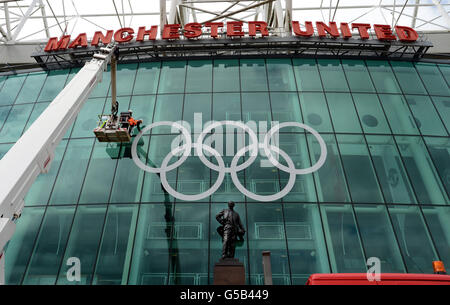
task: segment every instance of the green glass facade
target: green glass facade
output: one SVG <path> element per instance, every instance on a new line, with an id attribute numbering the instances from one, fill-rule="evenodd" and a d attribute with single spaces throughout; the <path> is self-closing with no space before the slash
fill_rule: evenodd
<path id="1" fill-rule="evenodd" d="M 381 272 L 433 273 L 431 261 L 440 260 L 450 267 L 450 65 L 399 61 L 285 58 L 281 59 L 225 59 L 119 64 L 117 89 L 120 111 L 133 109 L 136 118 L 142 118 L 145 125 L 160 121 L 186 121 L 193 125 L 195 114 L 202 113 L 203 122 L 227 120 L 266 122 L 299 122 L 309 125 L 320 133 L 326 144 L 328 155 L 325 164 L 313 174 L 298 175 L 292 191 L 277 202 L 258 202 L 245 196 L 236 188 L 227 173 L 221 186 L 212 196 L 195 202 L 179 201 L 162 190 L 160 176 L 140 170 L 131 158 L 131 144 L 99 144 L 92 132 L 97 123 L 97 115 L 110 111 L 110 75 L 106 73 L 58 147 L 49 173 L 38 177 L 25 199 L 26 206 L 13 238 L 6 249 L 6 283 L 11 284 L 74 284 L 66 279 L 68 257 L 78 257 L 81 262 L 81 284 L 212 284 L 214 264 L 221 256 L 221 243 L 215 216 L 232 199 L 247 230 L 244 243 L 237 248 L 236 257 L 245 264 L 248 284 L 263 284 L 262 251 L 271 250 L 273 279 L 275 284 L 304 284 L 311 273 L 335 273 L 366 272 L 366 258 L 377 257 L 381 260 Z M 79 69 L 29 73 L 0 77 L 0 158 L 10 148 L 75 74 Z M 167 180 L 174 189 L 185 194 L 197 194 L 209 189 L 219 174 L 208 168 L 195 156 L 190 156 L 181 166 L 167 173 Z M 319 159 L 320 148 L 316 139 L 301 128 L 282 128 L 278 144 L 292 159 L 297 168 L 309 167 Z M 289 174 L 273 167 L 260 167 L 263 157 L 259 156 L 252 165 L 238 173 L 239 181 L 249 190 L 262 196 L 277 193 L 287 184 Z M 150 166 L 160 165 L 177 135 L 166 127 L 158 127 L 143 136 L 138 146 L 139 157 Z M 224 156 L 224 163 L 229 166 L 233 156 Z"/>

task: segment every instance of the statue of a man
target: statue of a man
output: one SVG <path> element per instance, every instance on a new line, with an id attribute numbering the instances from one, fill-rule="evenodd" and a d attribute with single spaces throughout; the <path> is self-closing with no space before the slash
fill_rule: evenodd
<path id="1" fill-rule="evenodd" d="M 222 237 L 223 246 L 222 247 L 222 259 L 229 258 L 234 258 L 236 244 L 237 238 L 243 239 L 243 235 L 245 234 L 245 230 L 242 224 L 239 214 L 236 212 L 234 210 L 235 203 L 231 201 L 228 204 L 228 209 L 225 209 L 216 215 L 216 219 L 221 225 L 217 230 Z"/>

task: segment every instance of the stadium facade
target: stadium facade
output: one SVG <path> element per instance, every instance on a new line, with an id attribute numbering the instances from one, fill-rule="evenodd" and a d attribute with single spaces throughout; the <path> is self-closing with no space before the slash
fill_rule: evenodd
<path id="1" fill-rule="evenodd" d="M 163 121 L 186 121 L 190 127 L 200 116 L 203 123 L 214 121 L 257 122 L 256 133 L 260 139 L 274 123 L 295 122 L 305 124 L 319 133 L 326 146 L 327 155 L 324 164 L 312 173 L 295 175 L 295 182 L 287 194 L 274 200 L 257 199 L 280 193 L 290 183 L 292 174 L 286 168 L 307 168 L 318 162 L 323 150 L 316 136 L 307 130 L 293 126 L 280 129 L 278 145 L 281 150 L 280 166 L 267 166 L 267 157 L 262 152 L 246 167 L 235 173 L 239 184 L 227 172 L 218 189 L 209 196 L 194 201 L 175 194 L 195 195 L 205 192 L 216 184 L 219 174 L 216 168 L 220 161 L 212 154 L 209 165 L 193 154 L 163 176 L 175 192 L 167 192 L 162 185 L 161 175 L 142 170 L 133 159 L 132 145 L 97 142 L 92 130 L 97 126 L 97 115 L 110 113 L 110 71 L 104 71 L 103 80 L 91 95 L 57 149 L 50 172 L 39 176 L 25 199 L 25 209 L 6 251 L 6 280 L 8 284 L 74 284 L 66 278 L 69 258 L 79 258 L 81 263 L 81 284 L 212 284 L 214 263 L 221 257 L 221 243 L 215 215 L 233 200 L 247 230 L 244 242 L 238 245 L 235 256 L 245 264 L 247 284 L 263 284 L 262 251 L 270 251 L 274 284 L 303 284 L 312 273 L 344 273 L 367 272 L 367 258 L 379 257 L 383 273 L 433 273 L 431 261 L 440 260 L 450 267 L 450 62 L 446 56 L 433 56 L 431 44 L 422 36 L 412 42 L 379 41 L 372 32 L 370 39 L 319 37 L 256 37 L 235 38 L 165 41 L 126 41 L 120 47 L 117 90 L 120 111 L 130 110 L 147 125 Z M 2 73 L 0 88 L 0 157 L 12 146 L 79 70 L 80 65 L 91 57 L 96 46 L 74 45 L 72 50 L 44 50 L 31 54 L 41 68 Z M 159 126 L 144 134 L 137 146 L 138 158 L 149 167 L 159 167 L 172 149 L 171 144 L 179 135 L 178 131 Z M 221 157 L 226 167 L 231 167 L 237 148 L 231 154 Z M 239 165 L 250 159 L 248 153 L 239 158 Z M 198 129 L 191 129 L 192 139 L 199 136 Z"/>

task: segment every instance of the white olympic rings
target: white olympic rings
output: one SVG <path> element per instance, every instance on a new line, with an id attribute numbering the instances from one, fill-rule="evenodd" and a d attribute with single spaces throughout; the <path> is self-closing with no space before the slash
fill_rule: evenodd
<path id="1" fill-rule="evenodd" d="M 283 122 L 272 127 L 267 133 L 262 144 L 258 144 L 258 140 L 256 134 L 249 126 L 237 121 L 226 121 L 214 122 L 202 131 L 197 140 L 196 143 L 192 143 L 189 131 L 179 123 L 167 121 L 163 121 L 150 124 L 140 131 L 133 142 L 131 152 L 133 160 L 138 167 L 145 171 L 152 173 L 160 174 L 161 182 L 164 188 L 169 194 L 178 199 L 186 201 L 194 201 L 203 199 L 213 194 L 221 185 L 224 179 L 226 173 L 230 173 L 233 182 L 238 190 L 246 196 L 254 200 L 266 202 L 278 200 L 288 194 L 292 189 L 295 183 L 296 175 L 300 175 L 312 173 L 321 168 L 326 160 L 327 152 L 326 144 L 318 132 L 309 126 L 296 122 Z M 202 193 L 194 195 L 189 195 L 180 193 L 174 190 L 168 183 L 166 173 L 181 165 L 191 154 L 191 148 L 196 149 L 196 152 L 201 161 L 209 168 L 219 173 L 216 181 L 211 188 Z M 302 128 L 309 132 L 315 137 L 319 144 L 321 152 L 320 156 L 317 162 L 310 167 L 302 169 L 295 168 L 294 162 L 283 150 L 276 146 L 270 144 L 270 140 L 277 131 L 285 127 L 297 127 Z M 243 170 L 251 165 L 257 157 L 258 149 L 263 149 L 270 163 L 279 169 L 290 174 L 288 182 L 280 192 L 270 195 L 258 195 L 245 188 L 238 179 L 237 172 Z M 184 138 L 183 145 L 174 148 L 163 160 L 160 168 L 151 167 L 143 163 L 139 158 L 137 152 L 137 144 L 146 131 L 159 126 L 170 126 L 180 130 Z M 229 125 L 243 129 L 249 136 L 251 144 L 240 149 L 233 158 L 229 167 L 225 167 L 223 159 L 218 151 L 207 145 L 203 144 L 204 136 L 213 129 L 225 125 Z M 204 156 L 203 149 L 212 154 L 217 159 L 218 165 L 212 163 Z M 273 155 L 272 151 L 282 156 L 286 162 L 287 166 L 280 164 Z M 251 150 L 249 159 L 238 166 L 239 159 L 244 156 L 246 152 Z M 168 164 L 172 157 L 176 156 L 183 151 L 182 157 L 169 166 Z"/>

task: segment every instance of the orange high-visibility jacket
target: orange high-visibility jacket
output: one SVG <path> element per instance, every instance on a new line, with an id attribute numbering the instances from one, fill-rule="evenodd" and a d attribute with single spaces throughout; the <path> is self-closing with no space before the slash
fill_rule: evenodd
<path id="1" fill-rule="evenodd" d="M 133 126 L 137 125 L 138 121 L 133 118 L 129 118 L 128 121 L 131 127 L 132 126 Z"/>

